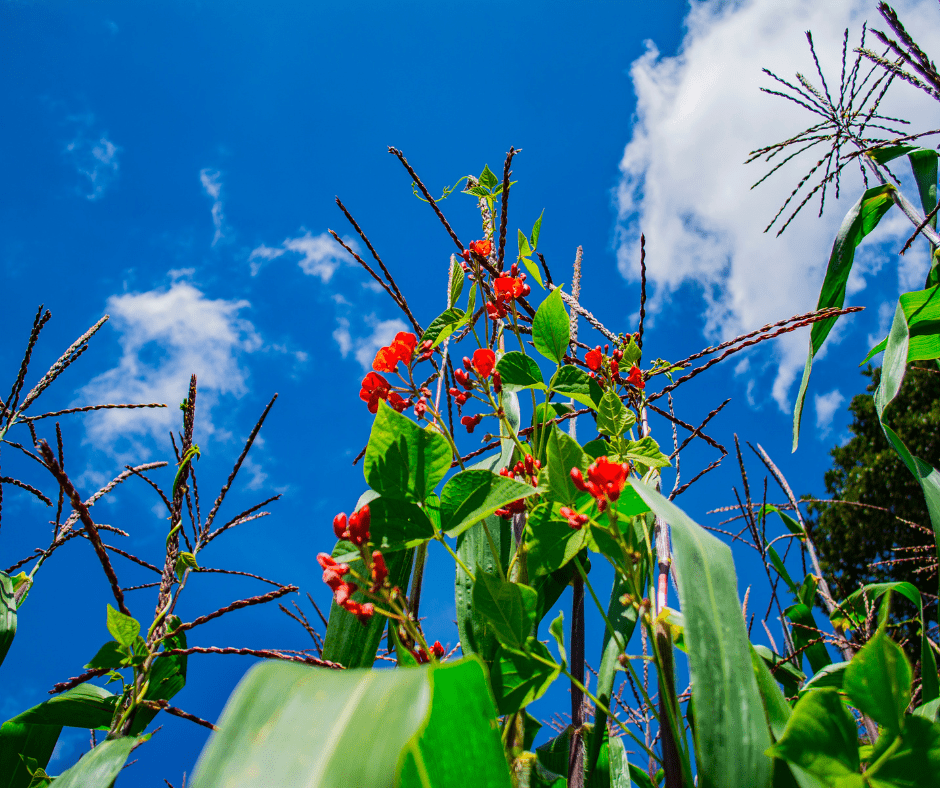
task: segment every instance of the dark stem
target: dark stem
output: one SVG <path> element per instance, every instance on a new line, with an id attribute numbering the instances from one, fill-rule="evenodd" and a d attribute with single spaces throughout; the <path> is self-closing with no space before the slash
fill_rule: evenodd
<path id="1" fill-rule="evenodd" d="M 569 788 L 583 788 L 584 770 L 584 741 L 583 736 L 584 714 L 584 695 L 580 688 L 572 681 L 570 690 L 572 727 L 569 746 L 568 783 Z M 580 575 L 572 581 L 572 612 L 570 656 L 571 664 L 570 668 L 572 676 L 583 686 L 584 676 L 584 583 Z"/>

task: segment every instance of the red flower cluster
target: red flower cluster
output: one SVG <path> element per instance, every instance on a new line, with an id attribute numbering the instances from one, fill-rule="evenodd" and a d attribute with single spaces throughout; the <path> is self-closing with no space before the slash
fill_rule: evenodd
<path id="1" fill-rule="evenodd" d="M 350 571 L 349 565 L 338 563 L 326 553 L 321 553 L 316 557 L 323 570 L 323 580 L 331 589 L 334 593 L 334 599 L 336 603 L 357 617 L 361 623 L 366 624 L 374 614 L 374 606 L 370 603 L 363 603 L 355 602 L 351 597 L 357 590 L 357 586 L 353 583 L 344 581 L 342 577 Z"/>
<path id="2" fill-rule="evenodd" d="M 472 360 L 472 368 L 483 378 L 488 378 L 493 372 L 496 363 L 495 354 L 493 350 L 486 348 L 479 348 L 474 352 Z"/>
<path id="3" fill-rule="evenodd" d="M 345 539 L 360 547 L 369 541 L 371 516 L 369 506 L 365 505 L 347 519 L 345 513 L 341 513 L 335 516 L 333 522 L 334 532 L 338 539 Z"/>
<path id="4" fill-rule="evenodd" d="M 473 416 L 463 416 L 461 419 L 461 424 L 466 428 L 468 433 L 473 433 L 474 429 L 482 421 L 482 414 L 477 414 Z"/>
<path id="5" fill-rule="evenodd" d="M 599 345 L 585 355 L 585 363 L 591 371 L 596 372 L 601 368 L 603 360 L 603 354 Z"/>
<path id="6" fill-rule="evenodd" d="M 584 514 L 580 514 L 576 511 L 568 507 L 561 507 L 560 510 L 561 515 L 567 519 L 569 527 L 575 530 L 580 530 L 590 519 L 588 515 Z"/>
<path id="7" fill-rule="evenodd" d="M 495 279 L 493 286 L 495 298 L 498 303 L 507 303 L 520 297 L 526 294 L 523 292 L 527 287 L 521 278 L 503 276 Z"/>
<path id="8" fill-rule="evenodd" d="M 380 551 L 376 550 L 372 554 L 372 573 L 373 584 L 370 590 L 374 594 L 381 588 L 388 576 L 388 569 L 384 557 Z"/>
<path id="9" fill-rule="evenodd" d="M 537 476 L 541 465 L 540 461 L 534 458 L 531 454 L 526 454 L 524 460 L 518 461 L 512 469 L 504 468 L 499 471 L 500 475 L 512 479 L 519 477 L 523 481 L 529 482 L 533 486 L 537 486 Z M 513 514 L 526 511 L 525 499 L 518 499 L 509 503 L 504 507 L 495 511 L 496 515 L 509 520 Z"/>
<path id="10" fill-rule="evenodd" d="M 492 253 L 493 245 L 491 240 L 486 239 L 484 240 L 472 241 L 469 246 L 469 251 L 472 253 L 484 258 L 488 257 Z"/>
<path id="11" fill-rule="evenodd" d="M 361 384 L 360 399 L 368 403 L 369 412 L 375 414 L 378 408 L 378 401 L 387 400 L 388 404 L 401 414 L 408 406 L 409 402 L 397 393 L 392 391 L 389 383 L 384 377 L 374 372 L 368 372 Z"/>
<path id="12" fill-rule="evenodd" d="M 627 383 L 634 386 L 638 389 L 643 390 L 645 387 L 645 382 L 641 370 L 634 364 L 631 368 L 627 378 Z"/>
<path id="13" fill-rule="evenodd" d="M 417 341 L 416 335 L 408 332 L 398 332 L 390 346 L 380 348 L 376 355 L 372 366 L 376 372 L 394 373 L 399 362 L 409 365 L 411 361 Z"/>
<path id="14" fill-rule="evenodd" d="M 572 468 L 570 476 L 577 489 L 590 493 L 595 498 L 599 511 L 605 511 L 608 502 L 617 500 L 626 483 L 627 476 L 632 466 L 628 463 L 612 463 L 603 455 L 588 467 L 588 481 L 585 481 L 579 468 Z"/>
<path id="15" fill-rule="evenodd" d="M 429 662 L 430 658 L 422 646 L 418 646 L 411 652 L 419 664 L 425 664 Z M 430 650 L 439 661 L 444 656 L 445 651 L 442 645 L 439 641 L 435 641 Z"/>

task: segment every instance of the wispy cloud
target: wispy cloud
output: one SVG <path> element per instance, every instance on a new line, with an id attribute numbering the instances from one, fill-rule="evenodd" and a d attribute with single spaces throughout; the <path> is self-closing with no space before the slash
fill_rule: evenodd
<path id="1" fill-rule="evenodd" d="M 818 159 L 815 150 L 796 160 L 753 191 L 749 188 L 767 169 L 742 165 L 749 151 L 809 126 L 809 114 L 793 103 L 758 92 L 771 81 L 760 69 L 765 66 L 789 79 L 795 71 L 816 73 L 802 31 L 812 30 L 824 72 L 838 81 L 843 28 L 856 37 L 866 16 L 876 14 L 873 4 L 856 0 L 834 5 L 808 0 L 717 3 L 692 0 L 685 39 L 677 56 L 662 58 L 652 43 L 631 71 L 638 102 L 633 136 L 624 152 L 617 198 L 619 210 L 618 251 L 620 270 L 627 279 L 639 278 L 638 233 L 646 233 L 648 274 L 655 291 L 651 303 L 654 313 L 683 285 L 691 285 L 705 299 L 705 332 L 709 339 L 723 338 L 814 307 L 831 245 L 841 219 L 863 188 L 857 169 L 844 179 L 840 204 L 829 196 L 822 221 L 811 206 L 778 238 L 761 232 L 798 179 Z M 805 360 L 806 338 L 802 332 L 775 342 L 772 397 L 783 410 L 789 407 L 790 388 Z M 912 119 L 915 128 L 933 128 L 935 105 L 910 87 L 895 84 L 882 111 Z M 929 53 L 940 50 L 935 2 L 903 0 L 896 7 L 908 28 L 919 32 Z M 859 267 L 848 290 L 857 295 L 890 254 L 859 249 Z M 889 239 L 897 244 L 911 229 L 900 219 L 878 228 L 865 246 Z M 901 286 L 922 278 L 923 261 L 906 262 Z M 835 333 L 826 346 L 839 340 Z"/>
<path id="2" fill-rule="evenodd" d="M 824 437 L 828 435 L 831 430 L 833 421 L 835 414 L 845 401 L 845 398 L 837 388 L 826 394 L 818 395 L 814 395 L 814 402 L 816 413 L 816 426 L 820 433 L 820 437 Z"/>
<path id="3" fill-rule="evenodd" d="M 243 357 L 262 348 L 262 341 L 251 322 L 239 316 L 251 304 L 243 300 L 210 299 L 190 282 L 176 281 L 169 288 L 111 296 L 107 303 L 112 325 L 119 333 L 121 356 L 116 366 L 97 376 L 78 392 L 77 403 L 122 402 L 142 403 L 161 402 L 170 406 L 166 409 L 124 411 L 114 410 L 92 413 L 86 422 L 87 440 L 106 452 L 120 457 L 139 452 L 148 438 L 162 439 L 180 418 L 176 406 L 186 395 L 190 374 L 197 373 L 199 388 L 197 428 L 205 435 L 218 430 L 211 416 L 222 396 L 239 397 L 245 393 L 248 374 Z"/>
<path id="4" fill-rule="evenodd" d="M 263 265 L 286 254 L 290 253 L 305 274 L 318 277 L 323 283 L 328 283 L 337 269 L 349 260 L 348 253 L 326 231 L 316 236 L 302 228 L 303 235 L 285 239 L 279 247 L 271 247 L 261 244 L 250 253 L 249 260 L 252 276 L 257 275 Z M 344 241 L 358 252 L 360 247 L 353 239 L 344 237 Z"/>
<path id="5" fill-rule="evenodd" d="M 65 153 L 83 179 L 83 184 L 79 189 L 79 193 L 91 202 L 101 198 L 118 177 L 119 171 L 118 156 L 121 149 L 102 132 L 93 135 L 94 116 L 90 114 L 69 117 L 69 121 L 78 126 L 77 132 L 71 141 L 66 144 Z"/>
<path id="6" fill-rule="evenodd" d="M 221 199 L 221 172 L 204 167 L 199 173 L 200 181 L 205 192 L 213 201 L 211 209 L 211 214 L 215 232 L 212 243 L 214 247 L 224 236 L 224 222 L 223 207 Z"/>

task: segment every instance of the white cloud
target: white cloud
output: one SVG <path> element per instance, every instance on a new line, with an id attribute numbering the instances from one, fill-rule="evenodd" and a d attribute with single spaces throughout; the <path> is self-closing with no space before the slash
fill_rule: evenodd
<path id="1" fill-rule="evenodd" d="M 106 191 L 117 179 L 119 171 L 118 155 L 121 149 L 103 135 L 89 136 L 85 127 L 66 145 L 65 152 L 76 168 L 78 173 L 89 182 L 80 190 L 85 198 L 91 201 L 99 200 Z M 69 119 L 79 121 L 86 127 L 93 123 L 93 116 L 86 115 Z"/>
<path id="2" fill-rule="evenodd" d="M 211 212 L 212 219 L 215 232 L 212 243 L 213 247 L 224 235 L 224 222 L 223 207 L 221 199 L 221 172 L 205 168 L 199 172 L 200 181 L 206 193 L 213 201 Z"/>
<path id="3" fill-rule="evenodd" d="M 409 327 L 400 319 L 396 318 L 388 320 L 379 321 L 373 314 L 365 318 L 365 323 L 372 328 L 371 333 L 360 337 L 353 337 L 350 331 L 350 321 L 344 317 L 337 318 L 337 327 L 332 334 L 338 345 L 341 355 L 345 358 L 352 353 L 364 370 L 370 369 L 378 349 L 391 343 L 398 332 L 409 331 Z"/>
<path id="4" fill-rule="evenodd" d="M 153 437 L 162 441 L 170 429 L 179 426 L 180 414 L 177 405 L 185 398 L 191 373 L 198 377 L 197 428 L 204 435 L 219 431 L 212 421 L 212 412 L 222 395 L 238 397 L 246 392 L 247 371 L 242 363 L 242 355 L 260 350 L 262 343 L 251 322 L 238 316 L 249 302 L 208 298 L 191 283 L 176 280 L 169 288 L 111 296 L 107 304 L 112 326 L 118 331 L 122 353 L 118 365 L 96 377 L 80 390 L 76 403 L 167 403 L 167 409 L 111 410 L 91 414 L 86 423 L 88 441 L 116 456 L 139 451 L 144 438 Z"/>
<path id="5" fill-rule="evenodd" d="M 623 154 L 618 195 L 618 255 L 621 272 L 632 281 L 639 278 L 639 233 L 647 235 L 648 276 L 655 289 L 650 305 L 654 313 L 683 285 L 692 285 L 705 299 L 705 334 L 710 339 L 722 339 L 815 306 L 832 242 L 844 214 L 861 193 L 859 170 L 846 170 L 840 202 L 827 195 L 825 218 L 817 219 L 818 202 L 809 205 L 780 238 L 761 233 L 802 174 L 820 157 L 815 149 L 788 165 L 751 192 L 749 187 L 767 172 L 767 165 L 742 165 L 750 151 L 808 127 L 814 121 L 805 110 L 788 101 L 759 92 L 760 86 L 776 86 L 760 69 L 765 66 L 787 80 L 798 70 L 819 82 L 803 32 L 811 29 L 830 90 L 839 78 L 843 29 L 850 27 L 850 48 L 867 16 L 875 27 L 883 28 L 873 3 L 858 0 L 837 4 L 809 0 L 714 3 L 692 0 L 685 38 L 678 56 L 663 59 L 653 46 L 631 66 L 638 107 L 633 135 Z M 890 239 L 898 249 L 912 229 L 900 216 L 891 218 L 859 250 L 859 267 L 848 288 L 857 295 L 883 264 L 894 265 L 893 255 L 869 248 L 880 240 Z M 805 360 L 807 336 L 801 331 L 775 341 L 773 397 L 782 409 L 789 408 L 790 388 Z M 914 128 L 934 128 L 935 103 L 908 85 L 894 85 L 881 111 L 910 118 Z M 930 53 L 940 51 L 936 4 L 921 0 L 896 3 L 900 17 Z M 910 251 L 901 285 L 917 280 L 924 267 Z M 839 340 L 834 333 L 827 346 Z"/>
<path id="6" fill-rule="evenodd" d="M 818 394 L 814 395 L 814 402 L 816 413 L 816 426 L 820 433 L 819 437 L 825 437 L 830 432 L 834 416 L 845 400 L 839 389 L 835 389 L 830 392 L 822 395 Z"/>
<path id="7" fill-rule="evenodd" d="M 293 238 L 288 238 L 278 247 L 271 247 L 261 244 L 250 253 L 249 258 L 252 276 L 256 275 L 265 263 L 289 253 L 299 256 L 298 264 L 305 274 L 319 277 L 324 284 L 329 282 L 337 268 L 349 260 L 348 252 L 326 232 L 315 236 L 301 228 L 304 234 Z M 358 253 L 359 247 L 353 239 L 344 237 L 344 241 Z"/>

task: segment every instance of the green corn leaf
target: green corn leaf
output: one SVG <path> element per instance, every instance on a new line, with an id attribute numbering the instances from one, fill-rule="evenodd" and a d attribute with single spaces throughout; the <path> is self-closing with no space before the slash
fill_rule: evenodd
<path id="1" fill-rule="evenodd" d="M 734 564 L 728 547 L 691 520 L 685 513 L 649 486 L 632 479 L 632 484 L 653 512 L 671 525 L 681 606 L 685 621 L 685 640 L 688 652 L 696 718 L 696 760 L 702 784 L 727 788 L 765 786 L 770 782 L 770 763 L 764 754 L 770 742 L 764 711 L 751 663 L 750 645 L 738 598 Z"/>
<path id="2" fill-rule="evenodd" d="M 801 697 L 805 692 L 825 687 L 832 687 L 842 690 L 846 669 L 850 663 L 843 661 L 826 666 L 814 674 L 803 686 L 799 692 Z"/>
<path id="3" fill-rule="evenodd" d="M 776 550 L 771 546 L 768 551 L 771 562 L 781 578 L 783 579 L 788 588 L 794 596 L 798 596 L 798 589 L 795 583 L 792 579 L 787 571 L 783 562 Z"/>
<path id="4" fill-rule="evenodd" d="M 596 409 L 601 396 L 594 398 L 591 384 L 594 382 L 582 369 L 572 365 L 565 365 L 560 368 L 553 377 L 550 384 L 550 390 L 567 396 L 589 407 Z"/>
<path id="5" fill-rule="evenodd" d="M 26 761 L 30 761 L 37 766 L 30 768 L 45 768 L 48 764 L 62 728 L 56 725 L 28 724 L 21 724 L 6 722 L 0 728 L 0 788 L 29 788 L 31 780 Z"/>
<path id="6" fill-rule="evenodd" d="M 791 715 L 791 709 L 772 674 L 763 658 L 752 647 L 751 652 L 752 665 L 759 690 L 763 700 L 768 724 L 772 735 L 776 739 L 781 738 Z"/>
<path id="7" fill-rule="evenodd" d="M 267 662 L 252 668 L 231 696 L 219 722 L 220 730 L 212 735 L 197 764 L 193 788 L 225 785 L 229 788 L 266 788 L 270 786 L 307 785 L 322 788 L 386 788 L 391 785 L 433 787 L 463 784 L 470 773 L 479 785 L 508 788 L 511 784 L 482 663 L 473 657 L 457 662 L 386 671 L 354 670 L 334 671 L 284 663 Z"/>
<path id="8" fill-rule="evenodd" d="M 364 461 L 365 479 L 370 488 L 386 497 L 415 502 L 424 501 L 450 469 L 451 449 L 445 437 L 435 430 L 422 428 L 406 417 L 398 413 L 384 402 L 380 402 L 371 432 Z"/>
<path id="9" fill-rule="evenodd" d="M 570 323 L 568 315 L 565 309 L 560 290 L 556 288 L 545 299 L 539 307 L 533 320 L 532 329 L 533 342 L 537 350 L 548 359 L 557 363 L 561 364 L 566 353 L 570 338 Z"/>
<path id="10" fill-rule="evenodd" d="M 795 649 L 806 657 L 814 673 L 819 671 L 831 664 L 831 659 L 822 641 L 818 625 L 814 618 L 811 608 L 801 602 L 784 609 L 785 615 L 794 625 L 791 630 Z"/>
<path id="11" fill-rule="evenodd" d="M 465 314 L 463 310 L 457 307 L 450 307 L 432 321 L 419 340 L 419 345 L 430 340 L 434 348 L 446 339 L 464 322 Z M 456 291 L 458 296 L 462 287 L 462 277 Z M 455 270 L 459 271 L 463 278 L 463 273 L 459 266 L 455 266 Z M 454 291 L 453 281 L 451 287 L 451 295 Z"/>
<path id="12" fill-rule="evenodd" d="M 118 643 L 127 648 L 131 648 L 140 632 L 140 624 L 135 619 L 120 612 L 108 604 L 107 607 L 107 628 L 110 633 Z"/>
<path id="13" fill-rule="evenodd" d="M 0 572 L 0 665 L 3 662 L 16 634 L 17 620 L 17 611 L 12 580 L 6 573 Z"/>
<path id="14" fill-rule="evenodd" d="M 471 526 L 485 518 L 512 501 L 539 493 L 539 489 L 485 469 L 465 470 L 452 477 L 444 486 L 441 496 L 441 528 L 448 536 L 455 537 Z"/>
<path id="15" fill-rule="evenodd" d="M 533 637 L 529 637 L 523 650 L 501 646 L 494 660 L 491 680 L 499 714 L 510 714 L 535 701 L 545 693 L 553 681 L 560 675 L 561 667 L 554 662 L 546 646 Z"/>
<path id="16" fill-rule="evenodd" d="M 495 368 L 500 374 L 504 391 L 513 392 L 528 388 L 538 388 L 543 390 L 546 388 L 538 365 L 534 359 L 518 351 L 511 351 L 501 357 Z"/>
<path id="17" fill-rule="evenodd" d="M 465 280 L 465 274 L 459 261 L 455 261 L 452 269 L 449 287 L 448 306 L 450 308 L 456 304 L 462 292 Z"/>
<path id="18" fill-rule="evenodd" d="M 836 780 L 859 773 L 858 737 L 855 721 L 843 704 L 838 691 L 831 687 L 808 693 L 799 699 L 793 710 L 783 735 L 778 742 L 769 749 L 768 753 L 808 772 L 828 785 L 833 785 Z"/>
<path id="19" fill-rule="evenodd" d="M 786 696 L 791 697 L 798 695 L 801 684 L 805 681 L 806 677 L 804 673 L 795 667 L 789 659 L 776 654 L 767 647 L 755 644 L 751 647 L 763 660 L 771 672 L 774 678 L 781 686 Z"/>
<path id="20" fill-rule="evenodd" d="M 9 720 L 4 724 L 19 725 L 40 725 L 94 729 L 108 729 L 119 697 L 100 687 L 85 683 L 59 694 Z"/>
<path id="21" fill-rule="evenodd" d="M 526 533 L 527 567 L 531 575 L 536 577 L 551 574 L 564 566 L 588 546 L 589 529 L 583 528 L 576 530 L 569 526 L 567 520 L 558 513 L 558 504 L 541 503 L 531 512 L 526 523 Z"/>
<path id="22" fill-rule="evenodd" d="M 132 736 L 126 736 L 120 738 L 106 740 L 84 755 L 78 763 L 59 776 L 55 781 L 55 788 L 110 788 L 123 768 L 132 750 L 137 744 L 146 739 Z"/>
<path id="23" fill-rule="evenodd" d="M 372 667 L 387 621 L 382 615 L 376 615 L 365 625 L 334 601 L 331 605 L 323 647 L 322 659 L 341 664 L 350 669 Z M 414 550 L 407 550 L 391 553 L 385 556 L 389 574 L 389 582 L 401 588 L 406 588 L 411 575 Z M 362 561 L 358 560 L 350 565 L 362 574 L 365 570 Z M 360 591 L 352 596 L 355 601 L 365 601 Z M 340 543 L 336 548 L 345 553 L 344 543 Z"/>
<path id="24" fill-rule="evenodd" d="M 900 296 L 900 308 L 903 312 L 908 328 L 908 337 L 907 362 L 940 358 L 940 284 L 928 289 L 906 293 Z M 888 341 L 887 337 L 869 351 L 861 366 L 886 348 Z"/>
<path id="25" fill-rule="evenodd" d="M 475 611 L 485 618 L 490 628 L 501 643 L 506 646 L 517 649 L 523 648 L 535 622 L 537 593 L 526 585 L 504 581 L 494 575 L 487 574 L 481 567 L 477 567 L 472 596 Z"/>
<path id="26" fill-rule="evenodd" d="M 817 309 L 843 306 L 846 284 L 854 261 L 855 249 L 868 233 L 875 228 L 882 217 L 893 204 L 891 193 L 894 187 L 888 184 L 867 190 L 847 214 L 834 241 L 825 278 L 818 300 Z M 808 356 L 794 410 L 793 435 L 793 451 L 797 449 L 802 411 L 814 357 L 837 321 L 837 316 L 812 324 Z"/>
<path id="27" fill-rule="evenodd" d="M 887 736 L 892 739 L 900 733 L 904 723 L 905 712 L 910 702 L 911 692 L 912 669 L 903 650 L 888 637 L 882 627 L 876 634 L 854 657 L 845 672 L 842 688 L 853 706 L 886 728 Z"/>
<path id="28" fill-rule="evenodd" d="M 917 149 L 907 153 L 917 185 L 925 218 L 933 211 L 937 204 L 938 158 L 938 151 L 931 149 Z M 930 226 L 936 229 L 936 215 L 930 219 Z"/>

